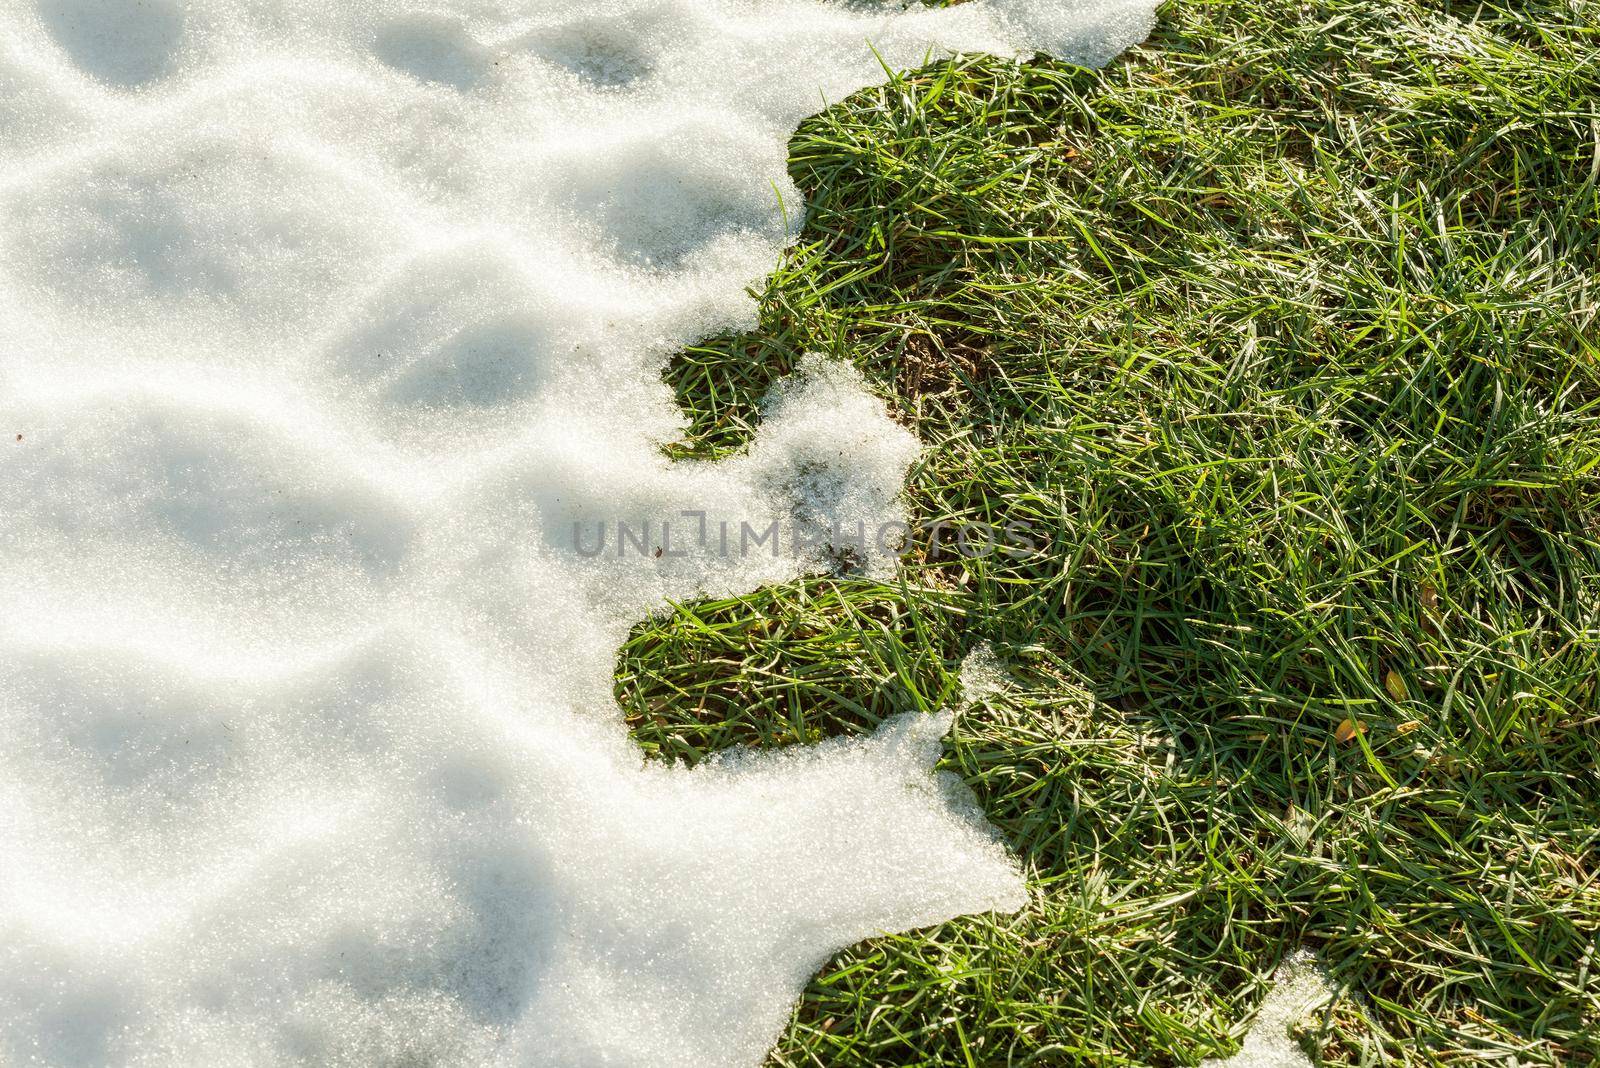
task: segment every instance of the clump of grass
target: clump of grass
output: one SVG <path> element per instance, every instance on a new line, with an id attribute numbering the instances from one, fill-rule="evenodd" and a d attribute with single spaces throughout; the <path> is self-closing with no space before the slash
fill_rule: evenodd
<path id="1" fill-rule="evenodd" d="M 960 652 L 982 637 L 1002 653 L 1016 685 L 962 716 L 947 752 L 1034 873 L 1035 903 L 1020 917 L 977 917 L 847 950 L 808 989 L 774 1065 L 1188 1064 L 1233 1049 L 1278 959 L 1299 946 L 1319 953 L 1344 995 L 1308 1042 L 1327 1063 L 1587 1063 L 1600 1053 L 1600 290 L 1600 7 L 1590 0 L 1463 4 L 1401 0 L 1200 0 L 1169 5 L 1151 42 L 1106 71 L 962 58 L 858 95 L 807 123 L 792 143 L 792 170 L 812 205 L 803 241 L 765 293 L 762 330 L 690 349 L 667 371 L 693 424 L 684 452 L 715 456 L 746 439 L 762 392 L 807 349 L 856 360 L 930 447 L 909 488 L 917 519 L 1029 524 L 1040 552 L 967 557 L 916 546 L 899 587 L 827 577 L 681 610 L 638 627 L 617 676 L 636 737 L 660 754 L 691 760 L 726 744 L 780 744 L 869 728 L 889 713 L 956 701 Z"/>

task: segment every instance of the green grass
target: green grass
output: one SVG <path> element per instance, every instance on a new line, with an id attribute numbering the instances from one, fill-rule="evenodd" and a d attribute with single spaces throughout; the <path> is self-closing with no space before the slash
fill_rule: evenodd
<path id="1" fill-rule="evenodd" d="M 917 519 L 1026 520 L 1044 546 L 1035 556 L 968 559 L 918 543 L 897 585 L 825 576 L 727 601 L 697 603 L 637 627 L 619 662 L 617 687 L 636 737 L 653 753 L 692 760 L 723 745 L 791 743 L 868 729 L 888 714 L 955 702 L 960 656 L 989 639 L 1017 681 L 1009 692 L 963 711 L 946 753 L 1031 870 L 1035 903 L 1019 917 L 974 917 L 845 951 L 811 984 L 771 1062 L 776 1066 L 1186 1064 L 1235 1049 L 1278 959 L 1299 946 L 1319 954 L 1342 994 L 1305 1041 L 1327 1063 L 1587 1063 L 1600 1057 L 1600 198 L 1600 2 L 1215 1 L 1169 4 L 1151 41 L 1101 72 L 975 58 L 936 66 L 849 99 L 806 124 L 792 142 L 792 172 L 811 204 L 804 238 L 764 293 L 761 329 L 688 350 L 666 372 L 693 423 L 684 455 L 719 455 L 748 439 L 763 391 L 807 350 L 854 360 L 929 447 L 908 488 Z M 1341 744 L 1334 733 L 1349 718 L 1365 732 Z"/>

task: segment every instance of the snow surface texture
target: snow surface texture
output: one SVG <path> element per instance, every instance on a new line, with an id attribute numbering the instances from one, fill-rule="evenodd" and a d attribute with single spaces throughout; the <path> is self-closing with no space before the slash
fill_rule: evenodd
<path id="1" fill-rule="evenodd" d="M 1311 1014 L 1331 1001 L 1334 992 L 1325 974 L 1319 970 L 1310 953 L 1300 952 L 1286 959 L 1275 974 L 1273 984 L 1261 1006 L 1239 1051 L 1229 1058 L 1205 1060 L 1201 1068 L 1313 1068 L 1313 1063 L 1293 1036 L 1291 1028 L 1306 1021 Z"/>
<path id="2" fill-rule="evenodd" d="M 715 760 L 694 770 L 644 763 L 610 694 L 615 654 L 631 623 L 677 599 L 742 591 L 827 565 L 826 551 L 723 553 L 714 538 L 655 552 L 585 554 L 572 524 L 659 523 L 689 509 L 720 523 L 891 521 L 916 444 L 846 370 L 815 363 L 774 398 L 756 443 L 725 463 L 667 463 L 658 448 L 684 425 L 659 369 L 685 342 L 754 321 L 747 289 L 773 267 L 799 218 L 800 198 L 785 176 L 785 142 L 802 116 L 882 77 L 881 61 L 907 68 L 949 48 L 1103 61 L 1148 30 L 1149 0 L 982 0 L 935 12 L 792 0 L 464 0 L 432 6 L 315 0 L 3 0 L 0 4 L 0 927 L 0 1063 L 79 1065 L 756 1065 L 781 1029 L 797 991 L 830 954 L 861 938 L 1024 902 L 1020 873 L 958 787 L 931 774 L 948 718 L 897 719 L 866 740 Z"/>
<path id="3" fill-rule="evenodd" d="M 1011 680 L 990 643 L 982 640 L 974 646 L 964 658 L 959 670 L 963 700 L 973 703 L 981 703 L 990 701 L 1002 694 L 1011 686 Z"/>

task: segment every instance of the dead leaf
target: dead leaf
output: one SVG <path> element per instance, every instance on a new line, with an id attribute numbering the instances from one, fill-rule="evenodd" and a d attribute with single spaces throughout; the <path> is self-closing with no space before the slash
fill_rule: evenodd
<path id="1" fill-rule="evenodd" d="M 1409 734 L 1422 726 L 1421 721 L 1415 720 L 1408 720 L 1397 725 L 1396 732 L 1401 735 Z"/>
<path id="2" fill-rule="evenodd" d="M 1346 743 L 1355 738 L 1357 734 L 1366 732 L 1365 726 L 1351 719 L 1347 718 L 1338 725 L 1334 733 L 1335 741 L 1339 743 Z"/>
<path id="3" fill-rule="evenodd" d="M 1396 670 L 1390 668 L 1385 677 L 1385 687 L 1393 699 L 1398 702 L 1406 701 L 1409 695 L 1405 681 Z"/>
<path id="4" fill-rule="evenodd" d="M 1425 582 L 1420 589 L 1420 600 L 1424 609 L 1430 612 L 1436 610 L 1438 599 L 1437 592 L 1434 586 Z"/>

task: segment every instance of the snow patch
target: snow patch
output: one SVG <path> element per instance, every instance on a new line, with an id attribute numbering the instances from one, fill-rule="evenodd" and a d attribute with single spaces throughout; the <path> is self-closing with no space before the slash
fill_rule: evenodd
<path id="1" fill-rule="evenodd" d="M 963 660 L 959 670 L 963 700 L 970 702 L 983 702 L 988 701 L 1005 692 L 1013 683 L 1003 664 L 988 641 L 979 641 L 968 653 Z"/>
<path id="2" fill-rule="evenodd" d="M 1287 958 L 1280 966 L 1273 979 L 1273 984 L 1261 1006 L 1239 1051 L 1231 1057 L 1203 1061 L 1203 1068 L 1312 1068 L 1313 1063 L 1292 1035 L 1290 1030 L 1332 999 L 1334 991 L 1325 973 L 1319 969 L 1310 953 L 1302 951 Z"/>
<path id="3" fill-rule="evenodd" d="M 785 145 L 798 120 L 828 102 L 950 48 L 1104 61 L 1148 30 L 1148 0 L 980 0 L 941 10 L 795 0 L 444 0 L 415 8 L 372 0 L 25 0 L 0 6 L 0 784 L 0 1063 L 64 1065 L 756 1065 L 781 1029 L 802 983 L 833 953 L 858 939 L 1024 902 L 1021 874 L 955 781 L 933 775 L 946 718 L 898 718 L 869 738 L 763 754 L 728 754 L 694 769 L 645 764 L 610 694 L 614 657 L 632 622 L 679 599 L 744 591 L 834 563 L 826 532 L 903 520 L 898 493 L 919 447 L 849 369 L 812 360 L 775 394 L 751 448 L 720 463 L 668 463 L 660 449 L 684 424 L 659 371 L 673 351 L 709 333 L 754 325 L 749 293 L 792 239 L 803 206 L 785 171 Z M 711 531 L 788 524 L 811 534 L 802 553 L 731 552 L 717 536 L 590 554 L 573 535 L 581 523 L 659 523 L 689 513 Z M 895 559 L 868 539 L 858 565 L 888 575 Z"/>

